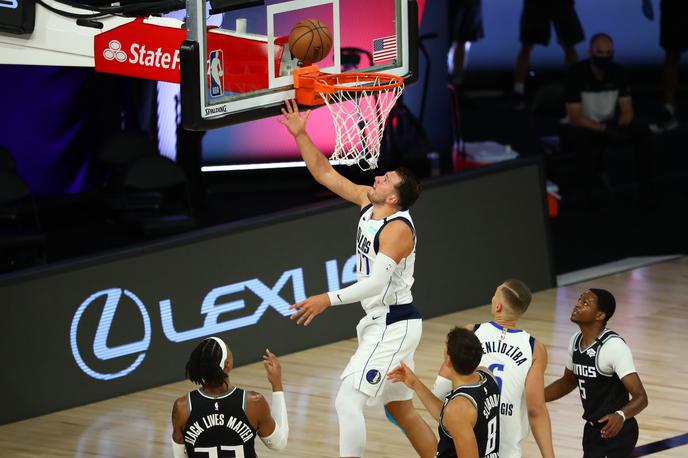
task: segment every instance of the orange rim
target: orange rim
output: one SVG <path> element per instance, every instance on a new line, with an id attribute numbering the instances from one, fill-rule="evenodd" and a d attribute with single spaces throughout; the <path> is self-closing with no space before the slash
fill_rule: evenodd
<path id="1" fill-rule="evenodd" d="M 320 73 L 315 77 L 314 90 L 326 94 L 332 94 L 337 91 L 354 92 L 370 92 L 391 90 L 399 87 L 404 84 L 403 78 L 389 74 L 365 73 L 353 73 L 330 74 Z M 364 83 L 369 82 L 374 84 L 363 86 L 346 86 L 342 84 L 355 82 Z"/>

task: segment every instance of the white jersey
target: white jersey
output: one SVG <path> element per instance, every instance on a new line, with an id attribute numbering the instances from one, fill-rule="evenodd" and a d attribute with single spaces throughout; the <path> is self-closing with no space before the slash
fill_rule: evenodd
<path id="1" fill-rule="evenodd" d="M 409 400 L 413 398 L 413 392 L 402 383 L 393 383 L 387 380 L 387 373 L 402 361 L 410 368 L 414 367 L 413 355 L 422 335 L 422 320 L 419 312 L 412 303 L 411 287 L 413 283 L 416 238 L 414 226 L 408 211 L 400 211 L 380 220 L 371 219 L 372 213 L 372 204 L 361 210 L 356 240 L 357 266 L 357 275 L 359 282 L 369 276 L 379 250 L 379 234 L 384 226 L 393 220 L 403 220 L 414 232 L 414 248 L 411 254 L 402 260 L 396 267 L 388 284 L 380 294 L 360 301 L 367 315 L 362 317 L 357 326 L 358 347 L 341 375 L 342 379 L 350 379 L 345 383 L 353 383 L 355 389 L 369 396 L 369 404 Z"/>
<path id="2" fill-rule="evenodd" d="M 490 369 L 498 381 L 501 395 L 500 408 L 500 445 L 499 454 L 500 458 L 512 458 L 521 457 L 520 441 L 526 437 L 530 432 L 525 395 L 525 381 L 532 364 L 535 339 L 526 331 L 515 329 L 506 329 L 494 322 L 489 322 L 475 325 L 474 332 L 482 344 L 483 354 L 480 364 Z"/>
<path id="3" fill-rule="evenodd" d="M 410 226 L 414 236 L 414 247 L 412 253 L 400 261 L 392 275 L 389 284 L 381 294 L 362 300 L 361 304 L 367 313 L 378 308 L 401 304 L 410 304 L 413 300 L 411 290 L 414 280 L 413 276 L 416 248 L 415 228 L 408 210 L 399 211 L 383 219 L 372 219 L 373 208 L 372 204 L 362 208 L 359 221 L 356 240 L 357 268 L 357 277 L 360 282 L 370 275 L 379 250 L 379 234 L 384 226 L 394 220 L 401 220 Z"/>

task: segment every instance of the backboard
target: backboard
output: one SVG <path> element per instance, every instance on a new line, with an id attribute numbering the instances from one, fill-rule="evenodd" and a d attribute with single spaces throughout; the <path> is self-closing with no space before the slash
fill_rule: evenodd
<path id="1" fill-rule="evenodd" d="M 291 29 L 303 19 L 317 19 L 328 27 L 332 36 L 332 50 L 317 65 L 325 73 L 342 73 L 350 71 L 387 73 L 402 77 L 410 84 L 417 78 L 417 54 L 418 14 L 416 0 L 276 0 L 254 1 L 211 0 L 209 10 L 204 0 L 187 0 L 187 39 L 181 46 L 181 97 L 182 123 L 186 129 L 205 130 L 276 115 L 286 99 L 294 98 L 293 70 L 304 64 L 291 56 L 288 39 Z M 208 26 L 208 22 L 221 25 L 217 27 Z"/>

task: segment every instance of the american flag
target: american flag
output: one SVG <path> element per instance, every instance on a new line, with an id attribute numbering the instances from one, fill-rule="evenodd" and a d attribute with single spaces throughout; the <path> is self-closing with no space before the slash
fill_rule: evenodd
<path id="1" fill-rule="evenodd" d="M 390 36 L 379 38 L 373 40 L 373 64 L 397 58 L 397 39 L 396 35 Z"/>

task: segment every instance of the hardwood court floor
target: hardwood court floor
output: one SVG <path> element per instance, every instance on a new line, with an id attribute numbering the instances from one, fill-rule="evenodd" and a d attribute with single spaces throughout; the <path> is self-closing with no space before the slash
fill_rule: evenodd
<path id="1" fill-rule="evenodd" d="M 588 287 L 603 287 L 615 292 L 619 306 L 609 326 L 624 337 L 633 351 L 636 365 L 649 397 L 649 407 L 639 415 L 640 431 L 639 446 L 685 433 L 688 422 L 688 402 L 684 390 L 688 381 L 688 365 L 680 363 L 688 343 L 685 331 L 688 327 L 688 258 L 684 257 L 575 285 L 547 290 L 537 294 L 521 325 L 548 346 L 550 359 L 545 381 L 550 382 L 563 372 L 567 343 L 577 328 L 569 320 L 570 311 L 580 292 Z M 0 457 L 171 457 L 170 439 L 170 414 L 173 400 L 193 387 L 189 382 L 180 382 L 0 427 Z M 355 338 L 336 343 L 281 357 L 283 369 L 290 428 L 289 447 L 282 453 L 269 451 L 261 444 L 255 445 L 261 457 L 338 457 L 338 432 L 333 403 L 337 389 L 339 373 L 355 348 Z M 490 320 L 489 307 L 483 306 L 425 321 L 423 340 L 416 354 L 417 371 L 424 381 L 431 384 L 441 361 L 444 336 L 451 325 Z M 549 406 L 553 427 L 555 448 L 559 457 L 579 457 L 582 426 L 580 402 L 576 391 Z M 367 457 L 415 457 L 414 452 L 397 428 L 387 421 L 380 407 L 371 407 L 366 411 L 368 436 Z M 264 378 L 262 365 L 258 363 L 238 368 L 232 372 L 232 380 L 241 386 L 268 394 L 270 386 Z M 688 457 L 688 445 L 652 455 L 659 457 Z M 523 456 L 540 456 L 532 436 L 525 443 Z M 485 301 L 489 301 L 492 291 L 485 291 Z M 423 412 L 434 430 L 437 425 Z"/>

